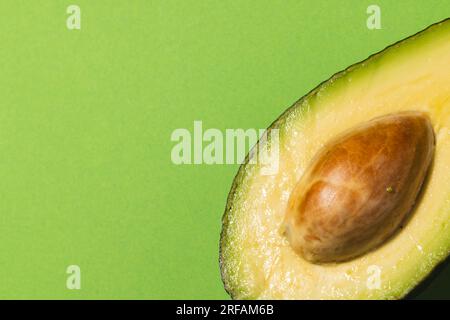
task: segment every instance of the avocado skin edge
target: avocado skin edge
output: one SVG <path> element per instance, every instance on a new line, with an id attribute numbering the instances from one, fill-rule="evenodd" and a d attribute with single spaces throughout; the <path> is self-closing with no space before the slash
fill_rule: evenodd
<path id="1" fill-rule="evenodd" d="M 298 106 L 303 101 L 317 94 L 320 89 L 326 84 L 341 78 L 361 65 L 383 55 L 390 49 L 398 46 L 409 40 L 411 40 L 442 24 L 449 22 L 450 18 L 446 18 L 438 22 L 432 24 L 414 34 L 400 40 L 371 55 L 365 59 L 355 63 L 344 69 L 334 74 L 327 79 L 323 81 L 303 96 L 297 100 L 280 115 L 277 119 L 272 122 L 266 130 L 267 132 L 273 129 L 277 129 L 282 121 L 290 111 Z M 259 139 L 246 156 L 243 163 L 239 167 L 238 171 L 233 179 L 230 190 L 228 194 L 225 209 L 221 220 L 222 226 L 219 243 L 219 265 L 221 277 L 225 290 L 233 300 L 237 298 L 232 288 L 228 286 L 224 270 L 223 248 L 226 241 L 225 230 L 228 224 L 228 213 L 232 205 L 232 200 L 242 180 L 246 173 L 244 169 L 248 163 L 249 156 L 252 152 L 259 144 Z M 445 263 L 448 256 L 444 256 L 433 268 L 431 272 L 426 277 L 403 293 L 398 299 L 407 298 L 411 298 L 418 294 L 423 289 L 421 285 L 434 278 Z"/>

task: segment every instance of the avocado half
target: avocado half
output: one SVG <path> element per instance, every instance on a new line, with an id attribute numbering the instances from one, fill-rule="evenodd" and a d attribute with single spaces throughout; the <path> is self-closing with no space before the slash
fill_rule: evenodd
<path id="1" fill-rule="evenodd" d="M 278 118 L 268 129 L 268 140 L 258 142 L 257 149 L 263 143 L 272 148 L 275 143 L 279 151 L 278 168 L 276 173 L 268 175 L 262 172 L 262 165 L 249 160 L 255 155 L 251 152 L 238 171 L 229 194 L 224 215 L 220 244 L 220 267 L 225 289 L 235 299 L 398 299 L 403 297 L 422 281 L 450 253 L 450 19 L 446 19 L 413 36 L 401 41 L 331 77 L 298 101 Z M 430 117 L 435 134 L 435 154 L 428 176 L 409 219 L 402 229 L 378 248 L 352 260 L 338 263 L 312 264 L 296 254 L 280 231 L 290 193 L 314 156 L 327 141 L 353 127 L 370 119 L 392 113 L 409 110 L 423 111 Z M 271 139 L 270 131 L 278 129 L 280 139 Z"/>

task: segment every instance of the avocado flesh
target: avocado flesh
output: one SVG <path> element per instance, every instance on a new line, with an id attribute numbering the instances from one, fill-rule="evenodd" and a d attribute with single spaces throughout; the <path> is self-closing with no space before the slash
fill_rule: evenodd
<path id="1" fill-rule="evenodd" d="M 268 130 L 279 129 L 279 169 L 276 175 L 261 175 L 261 166 L 246 162 L 241 167 L 235 179 L 227 201 L 220 244 L 220 265 L 225 288 L 234 299 L 401 299 L 426 277 L 438 263 L 446 258 L 450 250 L 450 101 L 450 20 L 448 19 L 396 44 L 332 77 L 297 102 L 272 124 Z M 428 114 L 433 124 L 436 135 L 436 147 L 433 164 L 416 206 L 404 228 L 380 247 L 360 257 L 347 262 L 321 265 L 308 262 L 295 253 L 279 230 L 284 218 L 286 206 L 290 193 L 315 154 L 329 140 L 352 127 L 375 117 L 406 110 L 424 111 Z M 374 265 L 380 272 L 380 288 L 368 286 Z"/>

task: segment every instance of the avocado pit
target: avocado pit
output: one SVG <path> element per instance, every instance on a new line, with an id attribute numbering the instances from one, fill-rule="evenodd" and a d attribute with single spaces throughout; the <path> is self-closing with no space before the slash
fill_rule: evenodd
<path id="1" fill-rule="evenodd" d="M 398 230 L 411 211 L 430 166 L 434 150 L 434 133 L 430 119 L 425 113 L 412 111 L 398 113 L 376 118 L 350 130 L 326 145 L 319 151 L 291 193 L 285 216 L 284 225 L 285 234 L 292 248 L 306 260 L 315 263 L 342 262 L 359 256 L 381 245 Z"/>

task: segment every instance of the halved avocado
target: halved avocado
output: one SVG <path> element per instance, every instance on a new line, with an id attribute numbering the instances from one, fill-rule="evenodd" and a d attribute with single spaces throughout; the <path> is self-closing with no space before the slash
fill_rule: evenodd
<path id="1" fill-rule="evenodd" d="M 250 155 L 240 169 L 235 178 L 227 201 L 220 244 L 220 266 L 225 289 L 234 299 L 395 299 L 402 298 L 423 280 L 450 253 L 450 20 L 447 19 L 368 58 L 331 77 L 298 101 L 275 121 L 267 130 L 279 129 L 279 141 L 269 140 L 267 145 L 278 144 L 279 154 L 279 170 L 275 175 L 262 174 L 262 165 L 249 162 Z M 397 112 L 412 110 L 423 112 L 429 116 L 435 133 L 435 152 L 433 162 L 414 208 L 407 222 L 399 232 L 375 249 L 349 261 L 321 264 L 309 262 L 294 251 L 280 229 L 284 221 L 287 204 L 292 191 L 317 152 L 329 141 L 349 129 L 374 118 Z M 374 276 L 379 277 L 377 285 L 370 284 Z"/>

